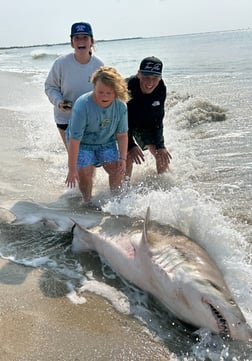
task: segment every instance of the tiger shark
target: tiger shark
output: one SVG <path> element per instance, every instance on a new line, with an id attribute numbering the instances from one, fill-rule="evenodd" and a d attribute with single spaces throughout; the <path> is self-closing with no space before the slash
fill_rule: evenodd
<path id="1" fill-rule="evenodd" d="M 182 321 L 195 327 L 208 329 L 214 333 L 226 336 L 235 340 L 252 341 L 252 330 L 230 292 L 222 274 L 215 263 L 203 248 L 178 231 L 160 232 L 158 227 L 149 229 L 150 221 L 150 208 L 148 208 L 145 219 L 142 232 L 135 232 L 129 233 L 122 229 L 120 233 L 114 230 L 113 224 L 105 219 L 97 226 L 87 229 L 76 222 L 73 229 L 72 252 L 96 251 L 110 266 L 114 271 L 124 278 L 152 295 L 175 316 Z"/>

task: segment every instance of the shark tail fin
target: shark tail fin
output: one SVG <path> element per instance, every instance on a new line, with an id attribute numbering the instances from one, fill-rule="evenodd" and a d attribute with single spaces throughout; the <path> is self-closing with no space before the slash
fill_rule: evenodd
<path id="1" fill-rule="evenodd" d="M 94 249 L 93 244 L 93 238 L 96 237 L 94 234 L 84 227 L 77 222 L 75 220 L 75 222 L 72 228 L 72 238 L 73 236 L 72 243 L 72 250 L 75 252 L 87 251 L 92 250 Z"/>

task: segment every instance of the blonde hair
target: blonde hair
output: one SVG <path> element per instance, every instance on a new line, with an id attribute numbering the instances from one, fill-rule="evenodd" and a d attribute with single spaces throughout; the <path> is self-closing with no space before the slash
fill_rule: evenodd
<path id="1" fill-rule="evenodd" d="M 116 97 L 125 102 L 127 102 L 129 99 L 127 84 L 123 77 L 120 75 L 114 67 L 106 66 L 102 66 L 96 70 L 92 75 L 91 80 L 91 82 L 95 85 L 98 80 L 102 81 L 105 85 L 113 89 L 116 95 Z"/>

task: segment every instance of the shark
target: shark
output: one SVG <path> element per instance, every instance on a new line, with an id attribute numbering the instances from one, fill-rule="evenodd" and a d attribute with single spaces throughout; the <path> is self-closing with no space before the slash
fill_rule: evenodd
<path id="1" fill-rule="evenodd" d="M 76 221 L 72 231 L 72 252 L 80 252 L 95 251 L 106 261 L 115 272 L 130 282 L 153 296 L 169 311 L 180 320 L 197 328 L 205 328 L 216 334 L 236 340 L 248 342 L 252 341 L 252 330 L 228 287 L 220 270 L 204 248 L 177 230 L 170 228 L 163 231 L 157 226 L 150 226 L 150 207 L 148 207 L 143 226 L 142 232 L 133 231 L 126 233 L 122 226 L 121 231 L 115 230 L 114 224 L 105 219 L 96 227 L 85 228 Z"/>
<path id="2" fill-rule="evenodd" d="M 29 224 L 41 222 L 55 231 L 72 232 L 72 252 L 81 252 L 95 251 L 120 276 L 153 296 L 169 311 L 180 320 L 197 328 L 203 328 L 232 339 L 248 342 L 252 342 L 252 330 L 226 283 L 223 275 L 217 265 L 204 248 L 178 230 L 168 225 L 162 225 L 150 220 L 150 207 L 147 208 L 145 219 L 136 221 L 128 217 L 118 216 L 114 217 L 102 212 L 89 212 L 81 213 L 70 211 L 60 207 L 49 207 L 29 202 L 19 202 L 12 204 L 7 204 L 4 208 L 0 207 L 0 223 Z"/>

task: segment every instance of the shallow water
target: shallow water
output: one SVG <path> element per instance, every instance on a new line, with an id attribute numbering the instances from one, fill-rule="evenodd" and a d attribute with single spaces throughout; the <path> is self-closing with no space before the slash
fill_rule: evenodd
<path id="1" fill-rule="evenodd" d="M 124 217 L 125 223 L 143 220 L 148 206 L 151 205 L 151 217 L 161 225 L 170 225 L 180 230 L 204 247 L 217 263 L 246 318 L 252 325 L 251 296 L 251 251 L 252 147 L 250 86 L 252 77 L 251 56 L 251 31 L 192 35 L 190 36 L 97 43 L 97 54 L 128 76 L 136 71 L 140 59 L 152 53 L 155 44 L 156 55 L 164 59 L 164 76 L 169 92 L 167 102 L 165 124 L 165 137 L 167 146 L 173 157 L 169 173 L 157 177 L 152 159 L 148 154 L 144 165 L 135 167 L 131 186 L 126 187 L 121 198 L 110 198 L 107 177 L 101 168 L 97 170 L 94 192 L 94 201 L 107 215 Z M 124 313 L 123 305 L 130 310 L 130 316 L 136 317 L 144 327 L 174 353 L 174 360 L 249 360 L 251 355 L 251 345 L 243 345 L 213 336 L 203 329 L 196 336 L 192 329 L 175 320 L 143 292 L 120 278 L 93 253 L 79 256 L 71 253 L 71 233 L 68 228 L 68 217 L 62 217 L 62 213 L 75 214 L 81 211 L 77 207 L 80 197 L 78 189 L 70 191 L 66 189 L 64 183 L 67 170 L 67 156 L 54 124 L 51 107 L 43 91 L 43 81 L 55 55 L 71 50 L 67 45 L 36 49 L 15 49 L 0 51 L 1 71 L 1 85 L 4 89 L 0 95 L 1 127 L 0 140 L 1 158 L 0 205 L 9 209 L 21 207 L 24 217 L 22 225 L 0 224 L 0 253 L 2 258 L 10 259 L 14 262 L 44 269 L 54 280 L 63 282 L 63 294 L 70 292 L 71 302 L 79 302 L 86 294 L 79 289 L 103 292 L 103 297 L 108 299 Z M 44 218 L 57 217 L 56 228 L 51 228 L 56 219 L 48 225 L 36 218 L 36 206 L 43 209 Z M 83 217 L 97 222 L 97 214 L 83 212 Z"/>

